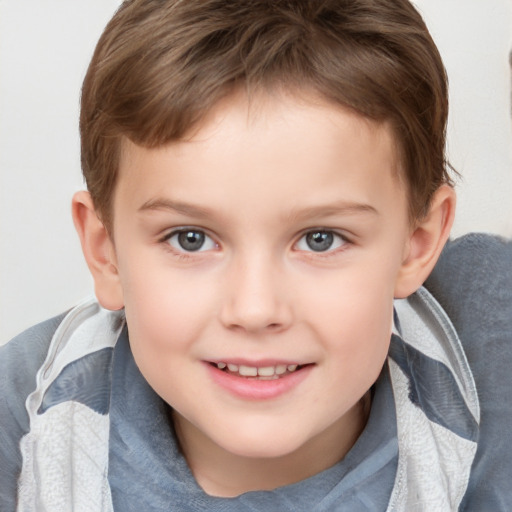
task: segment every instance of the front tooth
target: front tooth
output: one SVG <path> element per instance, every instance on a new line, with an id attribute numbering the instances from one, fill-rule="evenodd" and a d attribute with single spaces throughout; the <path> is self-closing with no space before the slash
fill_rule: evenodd
<path id="1" fill-rule="evenodd" d="M 274 367 L 262 367 L 257 370 L 259 376 L 268 377 L 270 377 L 274 375 L 275 371 Z"/>
<path id="2" fill-rule="evenodd" d="M 292 364 L 287 366 L 287 370 L 290 372 L 292 372 L 296 370 L 298 365 L 294 364 Z"/>
<path id="3" fill-rule="evenodd" d="M 240 375 L 250 377 L 254 377 L 258 375 L 258 369 L 255 367 L 250 367 L 242 365 L 240 365 L 238 370 Z"/>
<path id="4" fill-rule="evenodd" d="M 277 365 L 275 369 L 275 373 L 278 375 L 280 375 L 284 374 L 287 370 L 287 366 L 285 365 Z"/>
<path id="5" fill-rule="evenodd" d="M 218 370 L 219 369 L 225 369 L 227 365 L 223 362 L 221 362 L 217 363 Z"/>
<path id="6" fill-rule="evenodd" d="M 239 369 L 238 365 L 229 363 L 227 364 L 229 371 L 234 372 L 238 372 L 239 370 Z"/>

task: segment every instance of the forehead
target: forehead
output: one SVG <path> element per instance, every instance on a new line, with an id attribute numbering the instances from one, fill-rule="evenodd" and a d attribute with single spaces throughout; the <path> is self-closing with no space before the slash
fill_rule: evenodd
<path id="1" fill-rule="evenodd" d="M 315 95 L 260 94 L 249 98 L 242 93 L 232 95 L 219 102 L 197 126 L 183 139 L 158 148 L 146 149 L 125 140 L 122 149 L 118 193 L 143 203 L 149 200 L 151 196 L 166 195 L 174 197 L 187 196 L 193 187 L 196 200 L 204 199 L 221 207 L 224 195 L 231 189 L 239 190 L 239 206 L 243 211 L 249 208 L 249 196 L 244 198 L 244 191 L 250 192 L 250 198 L 279 199 L 280 194 L 296 195 L 296 201 L 317 202 L 349 198 L 364 202 L 377 201 L 382 187 L 404 196 L 404 191 L 399 177 L 396 146 L 391 128 L 387 124 L 373 122 L 337 105 L 331 104 Z"/>

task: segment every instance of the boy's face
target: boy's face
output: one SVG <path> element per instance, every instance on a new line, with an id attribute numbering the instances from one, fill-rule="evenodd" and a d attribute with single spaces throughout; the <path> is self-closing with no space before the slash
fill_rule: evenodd
<path id="1" fill-rule="evenodd" d="M 335 438 L 351 437 L 353 443 L 366 421 L 359 411 L 360 400 L 378 377 L 385 360 L 391 331 L 393 299 L 410 237 L 406 192 L 399 178 L 393 140 L 388 126 L 372 124 L 353 114 L 311 97 L 309 102 L 289 96 L 260 97 L 249 106 L 242 94 L 223 101 L 188 140 L 157 149 L 145 149 L 128 142 L 124 145 L 114 203 L 115 257 L 126 313 L 132 350 L 139 368 L 152 387 L 174 408 L 175 421 L 187 453 L 187 439 L 208 449 L 252 457 L 274 457 L 287 455 L 315 444 L 325 458 Z"/>

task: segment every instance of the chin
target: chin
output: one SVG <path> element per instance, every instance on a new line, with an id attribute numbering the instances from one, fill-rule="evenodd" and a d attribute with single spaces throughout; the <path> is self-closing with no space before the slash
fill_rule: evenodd
<path id="1" fill-rule="evenodd" d="M 286 429 L 282 425 L 277 433 L 275 427 L 270 433 L 261 429 L 254 432 L 245 432 L 244 435 L 230 435 L 229 440 L 223 440 L 218 444 L 225 450 L 237 456 L 242 457 L 258 459 L 274 459 L 284 457 L 297 451 L 307 443 L 307 439 L 299 439 Z"/>

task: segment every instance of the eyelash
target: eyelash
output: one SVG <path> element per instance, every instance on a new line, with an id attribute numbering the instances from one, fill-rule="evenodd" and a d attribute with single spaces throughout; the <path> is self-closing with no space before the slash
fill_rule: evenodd
<path id="1" fill-rule="evenodd" d="M 331 229 L 323 228 L 314 228 L 303 232 L 296 242 L 292 245 L 295 249 L 309 235 L 321 234 L 322 235 L 329 235 L 333 237 L 332 243 L 339 244 L 333 248 L 329 247 L 324 251 L 316 251 L 310 247 L 307 249 L 298 249 L 298 251 L 304 252 L 310 258 L 326 258 L 334 256 L 347 249 L 347 246 L 352 245 L 352 241 L 344 235 Z M 159 243 L 164 244 L 165 248 L 181 259 L 191 259 L 204 252 L 211 250 L 211 248 L 203 249 L 203 245 L 196 250 L 192 250 L 188 251 L 184 248 L 173 247 L 169 241 L 174 237 L 178 237 L 182 234 L 189 233 L 201 234 L 207 240 L 217 248 L 219 247 L 218 243 L 202 229 L 191 227 L 182 227 L 168 233 L 159 240 Z"/>
<path id="2" fill-rule="evenodd" d="M 203 229 L 185 226 L 178 229 L 173 230 L 157 241 L 163 244 L 166 250 L 170 251 L 175 256 L 180 259 L 187 260 L 193 258 L 206 251 L 202 246 L 196 250 L 188 251 L 182 247 L 181 248 L 173 247 L 169 241 L 174 237 L 178 237 L 182 234 L 189 233 L 201 234 L 206 239 L 210 240 L 214 247 L 218 247 L 218 245 L 211 236 L 206 233 Z"/>
<path id="3" fill-rule="evenodd" d="M 303 232 L 299 239 L 295 242 L 294 247 L 297 247 L 302 240 L 305 240 L 308 235 L 321 234 L 325 235 L 326 234 L 331 235 L 334 239 L 333 244 L 336 243 L 336 239 L 338 239 L 338 245 L 333 248 L 329 247 L 326 251 L 316 251 L 310 247 L 309 250 L 305 249 L 297 249 L 302 251 L 310 258 L 327 258 L 335 256 L 344 251 L 353 243 L 347 236 L 329 228 L 313 228 Z"/>

